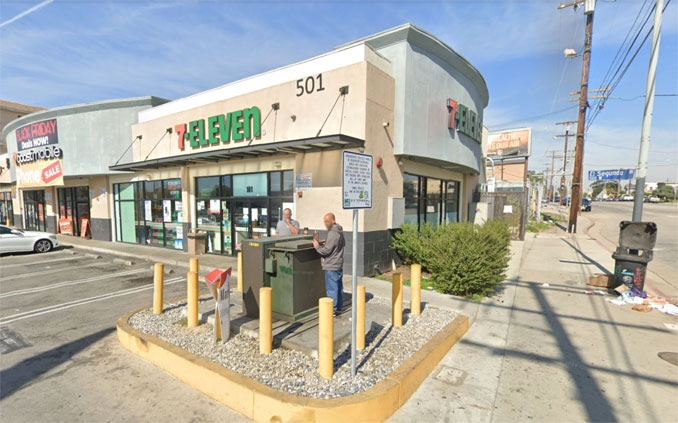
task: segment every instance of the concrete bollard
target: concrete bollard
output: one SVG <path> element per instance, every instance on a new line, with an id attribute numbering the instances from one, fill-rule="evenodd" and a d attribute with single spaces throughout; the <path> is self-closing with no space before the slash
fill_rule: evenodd
<path id="1" fill-rule="evenodd" d="M 411 279 L 410 284 L 411 298 L 410 307 L 412 315 L 420 315 L 421 311 L 421 265 L 417 264 L 411 264 Z"/>
<path id="2" fill-rule="evenodd" d="M 272 287 L 262 287 L 259 291 L 259 330 L 260 354 L 269 354 L 272 350 Z"/>
<path id="3" fill-rule="evenodd" d="M 334 327 L 333 322 L 333 298 L 324 297 L 319 299 L 319 324 L 318 349 L 319 375 L 324 378 L 332 378 L 333 374 L 333 331 Z"/>
<path id="4" fill-rule="evenodd" d="M 199 274 L 199 262 L 198 258 L 190 258 L 189 261 L 189 271 L 194 273 Z"/>
<path id="5" fill-rule="evenodd" d="M 356 350 L 363 350 L 365 347 L 365 285 L 358 285 L 356 295 Z"/>
<path id="6" fill-rule="evenodd" d="M 161 314 L 163 310 L 163 295 L 164 273 L 164 265 L 161 263 L 155 263 L 154 268 L 154 285 L 153 308 L 153 314 Z"/>
<path id="7" fill-rule="evenodd" d="M 187 279 L 187 327 L 193 327 L 198 326 L 198 274 L 195 272 L 189 272 Z"/>
<path id="8" fill-rule="evenodd" d="M 243 292 L 243 282 L 242 261 L 242 253 L 240 250 L 237 255 L 237 269 L 238 273 L 237 278 L 237 288 L 238 292 Z"/>
<path id="9" fill-rule="evenodd" d="M 403 298 L 402 289 L 403 291 L 402 274 L 400 273 L 394 273 L 392 280 L 392 325 L 396 327 L 402 326 L 402 316 Z"/>

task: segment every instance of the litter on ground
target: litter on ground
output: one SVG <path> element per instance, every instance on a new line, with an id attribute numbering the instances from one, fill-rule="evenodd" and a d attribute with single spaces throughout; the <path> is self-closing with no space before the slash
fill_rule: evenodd
<path id="1" fill-rule="evenodd" d="M 655 296 L 649 296 L 644 292 L 639 290 L 634 287 L 634 288 L 623 290 L 617 298 L 613 299 L 607 299 L 608 302 L 620 306 L 627 304 L 635 306 L 632 309 L 636 311 L 647 312 L 654 309 L 666 314 L 678 316 L 678 306 L 669 302 L 663 298 Z"/>

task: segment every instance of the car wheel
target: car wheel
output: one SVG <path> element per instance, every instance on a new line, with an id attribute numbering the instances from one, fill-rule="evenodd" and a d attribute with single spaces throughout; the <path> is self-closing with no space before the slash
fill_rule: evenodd
<path id="1" fill-rule="evenodd" d="M 49 240 L 43 239 L 38 241 L 37 241 L 34 246 L 34 251 L 38 253 L 42 253 L 49 252 L 52 248 L 52 244 Z"/>

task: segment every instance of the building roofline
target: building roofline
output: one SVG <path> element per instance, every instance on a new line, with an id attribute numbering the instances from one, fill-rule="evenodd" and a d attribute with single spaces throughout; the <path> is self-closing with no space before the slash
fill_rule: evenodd
<path id="1" fill-rule="evenodd" d="M 46 109 L 44 107 L 34 106 L 24 104 L 10 101 L 6 100 L 0 99 L 0 108 L 8 110 L 14 112 L 25 113 L 29 113 L 44 110 Z"/>
<path id="2" fill-rule="evenodd" d="M 465 58 L 437 37 L 411 23 L 407 23 L 336 47 L 336 49 L 343 49 L 360 44 L 366 44 L 377 50 L 384 47 L 406 41 L 421 48 L 432 53 L 458 70 L 473 82 L 478 89 L 484 103 L 485 108 L 489 103 L 489 91 L 485 80 L 481 73 Z"/>
<path id="3" fill-rule="evenodd" d="M 3 139 L 11 131 L 19 127 L 32 122 L 58 117 L 86 112 L 135 107 L 147 105 L 153 107 L 170 101 L 163 98 L 152 96 L 145 96 L 143 97 L 138 97 L 98 101 L 58 107 L 39 111 L 28 114 L 14 120 L 7 124 L 2 132 Z"/>

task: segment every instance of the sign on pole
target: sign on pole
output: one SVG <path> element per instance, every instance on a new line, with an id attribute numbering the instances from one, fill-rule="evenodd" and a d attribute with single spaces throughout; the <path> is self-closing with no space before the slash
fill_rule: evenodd
<path id="1" fill-rule="evenodd" d="M 603 180 L 629 180 L 634 178 L 635 169 L 613 169 L 611 170 L 592 170 L 588 172 L 588 179 L 592 181 Z"/>
<path id="2" fill-rule="evenodd" d="M 344 209 L 367 209 L 372 208 L 372 180 L 373 156 L 369 155 L 345 151 L 344 150 L 342 158 L 342 204 Z"/>
<path id="3" fill-rule="evenodd" d="M 357 272 L 358 242 L 358 209 L 372 209 L 372 183 L 373 157 L 369 155 L 344 151 L 342 157 L 342 203 L 343 209 L 353 209 L 352 254 L 352 325 L 351 348 L 351 366 L 352 376 L 356 376 L 356 326 L 357 316 L 356 312 Z"/>

